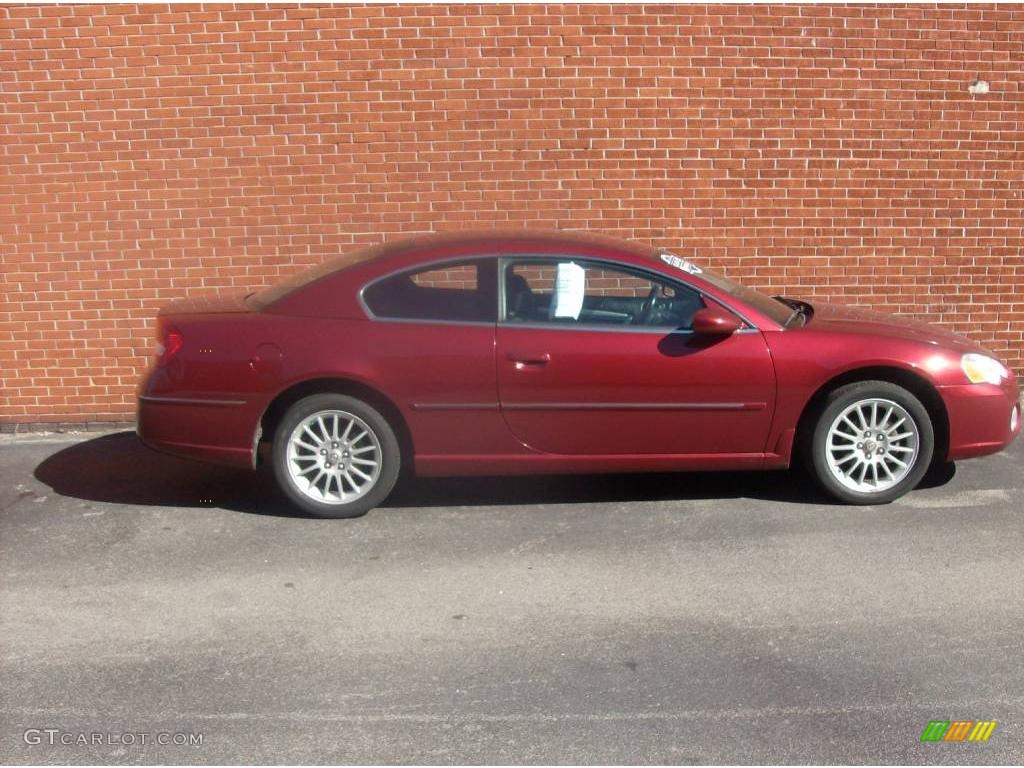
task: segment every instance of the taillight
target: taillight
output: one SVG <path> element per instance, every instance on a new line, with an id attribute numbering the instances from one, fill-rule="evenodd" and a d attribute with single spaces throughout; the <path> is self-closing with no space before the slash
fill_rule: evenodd
<path id="1" fill-rule="evenodd" d="M 156 364 L 159 366 L 166 366 L 182 348 L 184 341 L 183 334 L 175 327 L 169 323 L 165 323 L 161 325 L 161 338 L 157 345 L 157 357 Z"/>

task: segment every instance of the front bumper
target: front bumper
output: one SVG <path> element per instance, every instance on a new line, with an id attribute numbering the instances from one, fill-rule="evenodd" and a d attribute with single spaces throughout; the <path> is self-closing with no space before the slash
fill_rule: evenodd
<path id="1" fill-rule="evenodd" d="M 1004 449 L 1017 437 L 1021 430 L 1019 390 L 1016 381 L 1012 378 L 999 386 L 987 384 L 966 384 L 940 387 L 939 392 L 945 405 L 949 421 L 949 446 L 947 461 L 953 461 L 991 454 Z M 1016 424 L 1011 429 L 1011 421 L 1015 408 L 1017 412 Z"/>

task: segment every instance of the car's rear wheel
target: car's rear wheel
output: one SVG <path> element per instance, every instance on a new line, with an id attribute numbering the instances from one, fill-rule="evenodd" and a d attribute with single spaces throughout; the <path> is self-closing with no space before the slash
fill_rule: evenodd
<path id="1" fill-rule="evenodd" d="M 304 398 L 290 407 L 278 427 L 274 438 L 273 461 L 275 477 L 284 494 L 303 510 L 319 517 L 344 518 L 360 516 L 384 501 L 393 488 L 399 475 L 401 456 L 398 442 L 387 420 L 369 404 L 349 396 L 337 394 L 319 394 Z"/>
<path id="2" fill-rule="evenodd" d="M 934 431 L 927 410 L 911 392 L 892 383 L 879 381 L 863 381 L 844 386 L 829 394 L 815 426 L 810 446 L 812 467 L 817 480 L 830 495 L 845 503 L 866 505 L 890 502 L 915 487 L 920 481 L 930 465 L 934 448 Z"/>

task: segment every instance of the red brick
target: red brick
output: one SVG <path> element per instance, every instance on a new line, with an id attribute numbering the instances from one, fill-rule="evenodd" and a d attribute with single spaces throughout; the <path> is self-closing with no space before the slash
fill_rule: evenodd
<path id="1" fill-rule="evenodd" d="M 12 6 L 0 11 L 0 81 L 7 99 L 0 123 L 0 153 L 6 173 L 0 192 L 0 235 L 8 274 L 0 322 L 4 422 L 130 419 L 134 380 L 148 362 L 156 308 L 181 294 L 257 288 L 346 248 L 415 232 L 491 226 L 573 227 L 654 242 L 762 288 L 910 314 L 970 335 L 1024 370 L 1024 221 L 1023 90 L 1018 69 L 1020 12 L 1001 6 L 304 6 Z M 988 96 L 970 96 L 966 86 L 978 76 L 992 83 Z"/>

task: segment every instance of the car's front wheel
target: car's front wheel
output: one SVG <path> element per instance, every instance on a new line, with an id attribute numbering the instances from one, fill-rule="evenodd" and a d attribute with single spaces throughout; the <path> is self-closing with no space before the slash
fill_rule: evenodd
<path id="1" fill-rule="evenodd" d="M 277 428 L 273 449 L 273 467 L 278 484 L 289 499 L 305 511 L 320 517 L 345 518 L 360 516 L 384 501 L 395 485 L 399 474 L 401 454 L 394 432 L 384 417 L 367 403 L 350 396 L 326 393 L 309 396 L 292 405 Z"/>
<path id="2" fill-rule="evenodd" d="M 869 505 L 890 502 L 912 489 L 919 483 L 930 465 L 934 448 L 934 432 L 928 412 L 912 393 L 892 383 L 879 381 L 863 381 L 840 387 L 828 396 L 816 422 L 810 446 L 812 467 L 817 480 L 830 495 L 844 503 Z"/>

